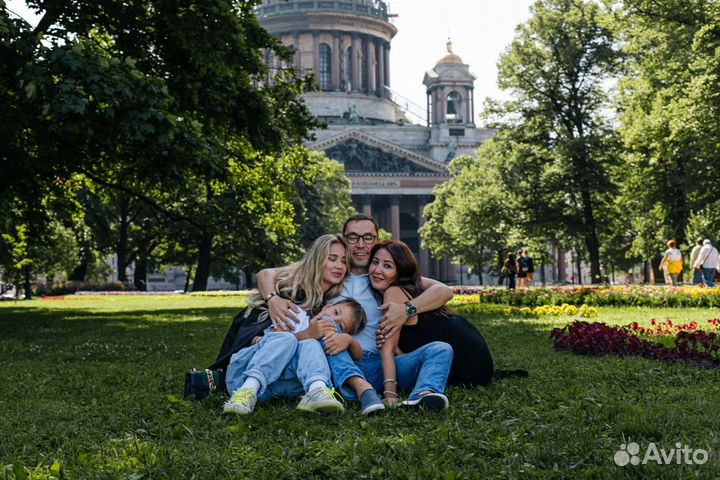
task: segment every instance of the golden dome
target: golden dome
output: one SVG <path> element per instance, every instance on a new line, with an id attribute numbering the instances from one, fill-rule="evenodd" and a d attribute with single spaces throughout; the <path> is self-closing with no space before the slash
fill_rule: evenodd
<path id="1" fill-rule="evenodd" d="M 464 64 L 463 60 L 457 55 L 452 52 L 452 43 L 449 39 L 446 45 L 447 45 L 447 49 L 448 53 L 436 63 L 436 65 L 451 64 Z"/>

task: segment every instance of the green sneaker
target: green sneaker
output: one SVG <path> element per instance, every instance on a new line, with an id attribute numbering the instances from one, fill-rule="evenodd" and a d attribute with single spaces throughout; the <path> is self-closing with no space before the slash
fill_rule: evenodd
<path id="1" fill-rule="evenodd" d="M 319 411 L 325 413 L 344 413 L 344 406 L 335 397 L 335 390 L 324 387 L 319 387 L 304 395 L 297 407 L 298 410 L 313 412 Z"/>
<path id="2" fill-rule="evenodd" d="M 252 413 L 258 399 L 251 389 L 244 389 L 235 391 L 228 402 L 225 403 L 223 407 L 223 413 L 233 413 L 245 415 Z"/>

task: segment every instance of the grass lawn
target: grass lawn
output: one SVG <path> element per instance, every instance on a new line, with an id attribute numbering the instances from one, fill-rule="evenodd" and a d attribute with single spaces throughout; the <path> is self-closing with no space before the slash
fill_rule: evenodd
<path id="1" fill-rule="evenodd" d="M 481 305 L 460 306 L 455 309 L 470 318 L 486 336 L 499 368 L 523 368 L 531 372 L 528 379 L 504 379 L 485 389 L 449 389 L 450 410 L 439 416 L 398 411 L 364 419 L 353 404 L 343 416 L 329 417 L 295 412 L 296 399 L 260 405 L 250 417 L 221 417 L 222 397 L 213 397 L 201 403 L 181 401 L 184 372 L 190 367 L 206 367 L 216 354 L 232 316 L 244 306 L 242 297 L 108 297 L 69 297 L 65 301 L 0 302 L 0 359 L 3 380 L 0 390 L 0 464 L 34 472 L 33 478 L 213 478 L 624 478 L 714 478 L 720 469 L 719 371 L 638 359 L 590 358 L 552 351 L 549 330 L 573 320 L 569 317 L 510 318 L 483 310 Z M 619 467 L 612 461 L 621 444 L 639 443 L 641 459 L 652 442 L 667 453 L 678 444 L 708 451 L 708 463 L 697 465 L 652 463 Z M 702 320 L 720 317 L 717 309 L 602 308 L 596 320 L 616 324 L 670 318 L 674 321 Z"/>

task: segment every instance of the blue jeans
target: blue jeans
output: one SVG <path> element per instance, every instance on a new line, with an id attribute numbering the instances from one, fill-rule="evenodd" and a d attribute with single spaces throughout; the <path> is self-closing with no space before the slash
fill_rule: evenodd
<path id="1" fill-rule="evenodd" d="M 250 375 L 255 378 L 262 384 L 257 396 L 260 401 L 267 401 L 275 397 L 294 397 L 305 393 L 314 381 L 323 381 L 327 386 L 331 384 L 330 370 L 322 348 L 317 340 L 306 340 L 299 342 L 293 334 L 284 332 L 266 334 L 257 344 L 243 349 L 232 356 L 226 374 L 227 391 L 231 394 L 238 390 Z"/>
<path id="2" fill-rule="evenodd" d="M 714 280 L 715 273 L 718 271 L 714 268 L 708 268 L 702 267 L 702 271 L 703 277 L 705 284 L 709 287 L 713 287 L 714 285 L 713 278 Z"/>
<path id="3" fill-rule="evenodd" d="M 702 284 L 703 282 L 703 275 L 702 270 L 694 269 L 693 270 L 692 284 Z"/>
<path id="4" fill-rule="evenodd" d="M 447 343 L 435 341 L 425 345 L 415 351 L 395 357 L 398 387 L 404 390 L 412 390 L 409 398 L 413 399 L 419 396 L 419 392 L 430 391 L 438 393 L 444 393 L 453 357 L 452 347 Z M 332 374 L 335 386 L 347 400 L 357 400 L 357 395 L 345 382 L 355 375 L 368 381 L 377 392 L 383 392 L 384 388 L 381 357 L 379 352 L 364 352 L 364 359 L 354 362 L 346 350 L 337 355 L 328 356 L 328 361 Z"/>

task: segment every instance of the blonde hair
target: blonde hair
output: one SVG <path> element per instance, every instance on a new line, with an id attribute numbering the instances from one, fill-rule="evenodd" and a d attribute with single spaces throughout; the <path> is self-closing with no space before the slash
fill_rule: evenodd
<path id="1" fill-rule="evenodd" d="M 327 292 L 323 292 L 322 275 L 333 245 L 340 244 L 347 251 L 347 243 L 341 235 L 327 234 L 319 237 L 309 248 L 301 260 L 279 270 L 276 277 L 275 291 L 293 300 L 303 300 L 299 305 L 303 310 L 310 312 L 322 305 L 325 297 L 333 298 L 339 295 L 342 290 L 343 282 L 332 286 Z M 258 306 L 264 303 L 263 298 L 258 295 L 251 298 L 248 303 L 253 306 Z M 349 258 L 346 254 L 346 272 L 350 271 Z"/>

